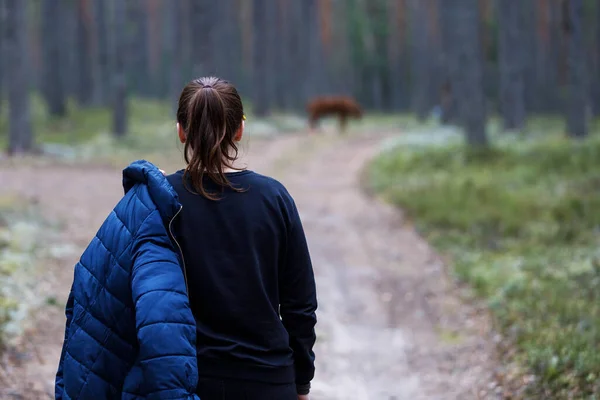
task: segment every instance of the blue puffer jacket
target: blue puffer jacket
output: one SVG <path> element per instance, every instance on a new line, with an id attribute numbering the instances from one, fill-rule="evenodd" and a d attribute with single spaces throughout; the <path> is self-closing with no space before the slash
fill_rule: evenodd
<path id="1" fill-rule="evenodd" d="M 195 341 L 196 335 L 195 323 L 188 301 L 184 272 L 180 266 L 179 255 L 169 238 L 168 227 L 181 208 L 176 193 L 159 170 L 149 162 L 137 161 L 124 170 L 123 179 L 125 195 L 105 221 L 75 267 L 74 280 L 66 307 L 67 322 L 62 353 L 56 378 L 55 399 L 199 399 L 195 394 L 198 378 Z"/>

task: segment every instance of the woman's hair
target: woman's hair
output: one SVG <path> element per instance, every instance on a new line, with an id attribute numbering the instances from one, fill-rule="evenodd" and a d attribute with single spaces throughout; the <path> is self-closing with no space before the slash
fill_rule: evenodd
<path id="1" fill-rule="evenodd" d="M 219 199 L 216 195 L 207 191 L 202 183 L 205 175 L 222 188 L 228 187 L 239 192 L 229 181 L 224 172 L 225 168 L 236 169 L 232 163 L 237 159 L 238 151 L 234 138 L 243 121 L 244 113 L 241 99 L 236 89 L 231 83 L 216 77 L 205 77 L 191 81 L 184 88 L 178 101 L 177 120 L 186 135 L 184 154 L 187 165 L 184 176 L 185 183 L 189 175 L 192 186 L 196 192 L 212 200 Z"/>

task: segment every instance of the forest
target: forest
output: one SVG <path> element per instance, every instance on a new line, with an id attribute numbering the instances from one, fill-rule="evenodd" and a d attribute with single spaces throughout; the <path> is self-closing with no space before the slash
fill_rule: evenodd
<path id="1" fill-rule="evenodd" d="M 22 189 L 16 177 L 27 176 L 30 162 L 70 162 L 93 169 L 100 160 L 120 170 L 133 157 L 174 164 L 175 137 L 171 136 L 178 96 L 185 83 L 196 77 L 215 75 L 233 82 L 243 98 L 251 137 L 262 137 L 257 151 L 283 174 L 305 163 L 310 171 L 327 172 L 329 160 L 316 158 L 326 146 L 356 146 L 342 155 L 348 159 L 361 155 L 364 138 L 378 137 L 383 144 L 375 157 L 361 161 L 360 189 L 398 207 L 411 225 L 446 261 L 452 278 L 469 289 L 461 301 L 480 304 L 489 314 L 493 331 L 502 336 L 494 344 L 498 357 L 493 387 L 498 398 L 549 399 L 600 399 L 600 236 L 600 1 L 585 0 L 0 0 L 0 317 L 0 345 L 5 327 L 15 318 L 20 289 L 10 289 L 16 269 L 10 237 L 15 215 L 23 215 L 12 196 Z M 362 121 L 353 121 L 349 135 L 340 135 L 328 124 L 322 135 L 308 136 L 306 106 L 314 97 L 340 95 L 354 98 L 366 112 Z M 296 136 L 301 138 L 291 153 L 273 161 L 266 150 Z M 50 290 L 43 306 L 61 304 L 62 295 Z M 317 198 L 326 198 L 322 186 L 309 186 Z M 15 165 L 25 170 L 10 176 Z M 318 399 L 338 399 L 333 394 Z M 0 384 L 3 377 L 0 357 Z"/>
<path id="2" fill-rule="evenodd" d="M 459 122 L 466 127 L 470 144 L 486 144 L 485 120 L 499 114 L 505 130 L 522 130 L 528 116 L 541 114 L 564 115 L 569 136 L 587 136 L 591 117 L 600 113 L 599 8 L 594 0 L 504 0 L 420 0 L 337 0 L 241 0 L 199 1 L 131 0 L 123 2 L 106 0 L 2 0 L 1 70 L 3 101 L 9 123 L 10 150 L 30 149 L 34 142 L 30 93 L 41 95 L 50 117 L 64 117 L 70 108 L 110 107 L 114 114 L 112 132 L 122 136 L 127 130 L 127 104 L 133 98 L 149 98 L 174 102 L 183 83 L 198 75 L 221 75 L 236 83 L 259 117 L 275 112 L 302 112 L 308 98 L 331 93 L 355 96 L 366 109 L 380 112 L 413 113 L 422 121 L 434 110 L 446 124 Z"/>

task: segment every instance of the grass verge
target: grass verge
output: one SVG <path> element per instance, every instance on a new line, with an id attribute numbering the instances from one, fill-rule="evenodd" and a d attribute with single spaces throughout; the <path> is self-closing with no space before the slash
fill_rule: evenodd
<path id="1" fill-rule="evenodd" d="M 596 136 L 578 143 L 548 134 L 545 138 L 500 140 L 489 150 L 473 151 L 460 144 L 448 144 L 440 146 L 397 146 L 383 153 L 371 163 L 368 173 L 367 185 L 392 203 L 402 207 L 434 246 L 453 260 L 453 270 L 459 278 L 472 286 L 476 294 L 487 301 L 499 329 L 515 344 L 517 360 L 537 377 L 529 389 L 529 398 L 597 398 L 600 394 L 600 190 L 600 141 Z"/>

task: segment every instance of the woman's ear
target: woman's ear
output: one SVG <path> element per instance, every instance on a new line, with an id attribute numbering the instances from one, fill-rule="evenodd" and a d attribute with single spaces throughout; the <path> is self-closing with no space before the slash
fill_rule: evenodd
<path id="1" fill-rule="evenodd" d="M 242 139 L 245 126 L 245 121 L 243 120 L 234 137 L 234 141 L 235 141 L 239 142 Z"/>
<path id="2" fill-rule="evenodd" d="M 179 123 L 177 123 L 176 126 L 178 135 L 181 143 L 185 143 L 186 141 L 186 135 L 183 129 Z"/>

